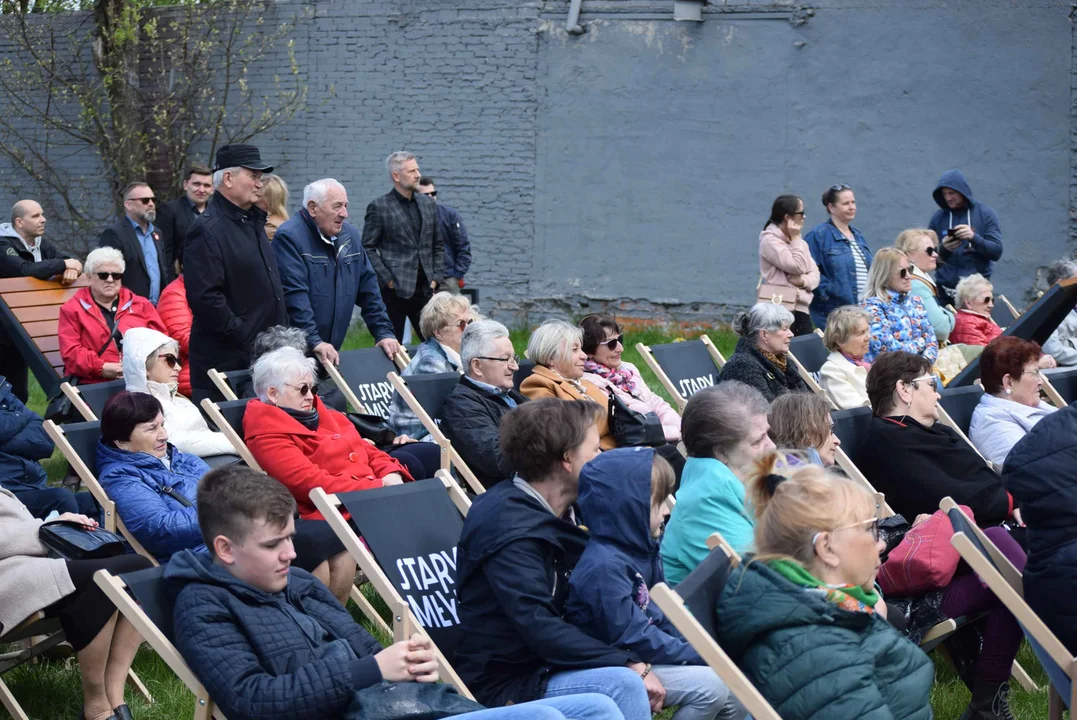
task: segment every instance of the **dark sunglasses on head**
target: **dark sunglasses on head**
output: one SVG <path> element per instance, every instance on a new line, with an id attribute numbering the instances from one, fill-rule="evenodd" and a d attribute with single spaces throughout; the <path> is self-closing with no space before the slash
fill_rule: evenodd
<path id="1" fill-rule="evenodd" d="M 932 246 L 928 246 L 925 250 L 925 252 L 928 256 L 932 256 L 937 254 L 938 251 L 936 247 Z"/>
<path id="2" fill-rule="evenodd" d="M 847 190 L 853 190 L 849 185 L 843 183 L 839 183 L 834 185 L 829 188 L 831 192 L 839 192 Z"/>
<path id="3" fill-rule="evenodd" d="M 169 353 L 166 354 L 158 355 L 158 358 L 164 360 L 168 364 L 169 368 L 176 368 L 180 363 L 180 362 L 176 355 Z"/>
<path id="4" fill-rule="evenodd" d="M 313 384 L 304 383 L 300 385 L 296 385 L 289 383 L 285 383 L 286 386 L 292 387 L 298 390 L 300 395 L 304 396 L 309 392 L 313 395 L 317 395 L 319 387 L 317 383 Z"/>
<path id="5" fill-rule="evenodd" d="M 108 281 L 114 279 L 118 281 L 122 281 L 123 275 L 125 273 L 101 272 L 94 273 L 100 281 Z"/>
<path id="6" fill-rule="evenodd" d="M 138 198 L 131 198 L 128 200 L 135 201 L 140 201 L 144 205 L 148 205 L 155 202 L 155 197 L 151 196 L 152 197 Z"/>
<path id="7" fill-rule="evenodd" d="M 611 351 L 615 350 L 618 344 L 621 344 L 623 348 L 624 333 L 601 343 L 607 347 Z"/>

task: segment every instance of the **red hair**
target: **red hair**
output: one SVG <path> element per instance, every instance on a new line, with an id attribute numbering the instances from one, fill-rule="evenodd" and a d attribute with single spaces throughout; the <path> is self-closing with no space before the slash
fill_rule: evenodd
<path id="1" fill-rule="evenodd" d="M 990 394 L 1001 392 L 1003 388 L 1002 378 L 1008 373 L 1014 381 L 1018 380 L 1028 364 L 1038 360 L 1041 355 L 1041 346 L 1035 342 L 1009 336 L 1000 336 L 989 343 L 985 348 L 980 359 L 981 380 L 986 392 Z"/>

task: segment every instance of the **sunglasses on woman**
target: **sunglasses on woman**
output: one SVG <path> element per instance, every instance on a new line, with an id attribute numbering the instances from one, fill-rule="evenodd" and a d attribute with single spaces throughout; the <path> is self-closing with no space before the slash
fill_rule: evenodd
<path id="1" fill-rule="evenodd" d="M 122 281 L 124 273 L 120 272 L 97 272 L 95 274 L 99 280 L 104 281 L 109 281 L 113 279 L 118 281 Z"/>
<path id="2" fill-rule="evenodd" d="M 317 395 L 319 387 L 317 383 L 313 384 L 304 383 L 300 385 L 296 385 L 289 383 L 283 383 L 287 386 L 296 388 L 301 396 L 305 396 L 309 391 L 312 395 Z"/>
<path id="3" fill-rule="evenodd" d="M 624 333 L 619 335 L 599 344 L 605 345 L 608 349 L 612 351 L 616 349 L 617 345 L 621 344 L 623 348 Z"/>
<path id="4" fill-rule="evenodd" d="M 936 255 L 938 251 L 935 246 L 928 246 L 924 251 L 929 257 Z"/>
<path id="5" fill-rule="evenodd" d="M 909 276 L 910 272 L 908 268 L 901 268 L 899 272 L 900 278 L 903 279 L 907 279 Z"/>
<path id="6" fill-rule="evenodd" d="M 180 361 L 175 354 L 168 353 L 159 355 L 158 354 L 158 358 L 165 361 L 170 368 L 175 368 L 180 365 Z"/>
<path id="7" fill-rule="evenodd" d="M 934 375 L 925 375 L 913 379 L 908 382 L 914 386 L 914 388 L 917 387 L 917 383 L 923 381 L 929 383 L 929 384 L 933 390 L 937 390 L 938 378 Z"/>
<path id="8" fill-rule="evenodd" d="M 474 318 L 470 318 L 466 320 L 461 320 L 456 323 L 455 327 L 462 332 L 466 329 L 466 327 L 474 322 Z"/>

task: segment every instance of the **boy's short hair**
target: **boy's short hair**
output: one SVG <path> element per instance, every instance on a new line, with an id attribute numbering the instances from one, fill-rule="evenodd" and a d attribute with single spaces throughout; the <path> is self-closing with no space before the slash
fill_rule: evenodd
<path id="1" fill-rule="evenodd" d="M 654 453 L 652 462 L 651 483 L 651 505 L 654 506 L 664 502 L 667 498 L 673 494 L 676 482 L 675 473 L 670 463 L 658 453 Z"/>
<path id="2" fill-rule="evenodd" d="M 234 543 L 242 544 L 256 520 L 263 519 L 270 525 L 283 528 L 295 513 L 296 503 L 290 492 L 275 479 L 241 465 L 229 465 L 208 472 L 199 483 L 197 495 L 197 515 L 203 539 L 210 553 L 214 555 L 213 540 L 218 536 L 225 536 Z"/>

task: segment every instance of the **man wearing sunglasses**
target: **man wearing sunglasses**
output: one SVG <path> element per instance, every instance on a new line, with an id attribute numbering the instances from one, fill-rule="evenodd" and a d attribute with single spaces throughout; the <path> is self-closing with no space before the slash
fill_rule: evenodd
<path id="1" fill-rule="evenodd" d="M 150 186 L 142 182 L 131 182 L 123 190 L 125 216 L 113 225 L 105 229 L 98 238 L 98 247 L 114 247 L 123 254 L 125 264 L 124 285 L 136 294 L 148 298 L 155 306 L 162 290 L 172 279 L 160 234 L 154 224 L 156 217 L 156 198 Z"/>
<path id="2" fill-rule="evenodd" d="M 955 169 L 944 172 L 931 196 L 939 208 L 932 216 L 928 227 L 940 238 L 939 257 L 940 266 L 936 274 L 941 296 L 944 292 L 952 303 L 954 290 L 959 280 L 977 272 L 989 280 L 992 274 L 993 263 L 1001 258 L 1003 251 L 1002 238 L 998 215 L 992 208 L 974 198 L 967 180 L 960 170 Z"/>
<path id="3" fill-rule="evenodd" d="M 456 209 L 438 200 L 438 192 L 433 180 L 427 176 L 419 179 L 418 192 L 434 199 L 437 204 L 437 215 L 438 229 L 443 239 L 444 248 L 443 269 L 445 280 L 440 289 L 456 294 L 465 285 L 464 276 L 470 267 L 471 261 L 471 253 L 467 230 L 459 213 Z"/>

